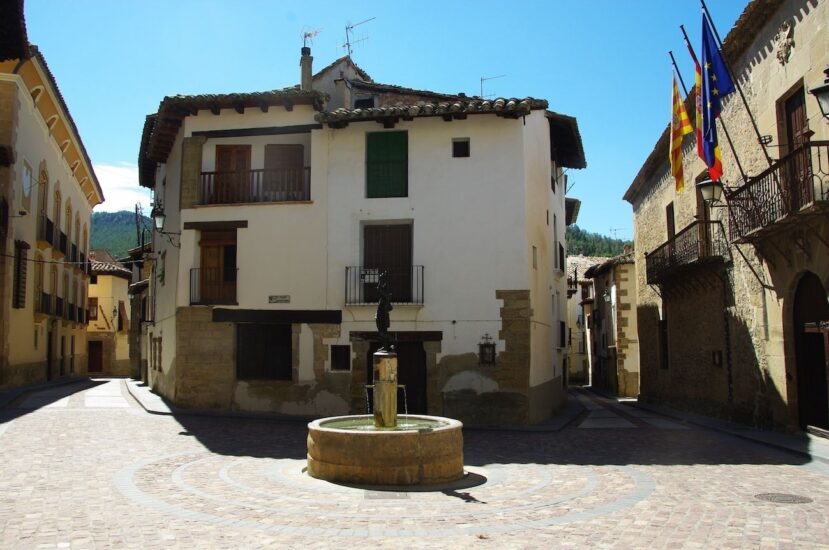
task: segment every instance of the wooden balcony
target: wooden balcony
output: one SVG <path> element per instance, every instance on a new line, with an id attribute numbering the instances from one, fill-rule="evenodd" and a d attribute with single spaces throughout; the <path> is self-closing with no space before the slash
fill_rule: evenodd
<path id="1" fill-rule="evenodd" d="M 199 205 L 255 203 L 297 202 L 310 201 L 310 168 L 268 170 L 262 169 L 234 172 L 202 172 L 201 176 Z"/>
<path id="2" fill-rule="evenodd" d="M 386 271 L 392 304 L 424 304 L 424 285 L 423 280 L 424 266 L 419 265 L 400 268 L 380 268 L 360 266 L 346 266 L 346 291 L 345 304 L 352 305 L 377 304 L 379 297 L 377 289 L 380 272 Z"/>
<path id="3" fill-rule="evenodd" d="M 715 222 L 701 222 L 697 221 L 688 226 L 653 251 L 646 255 L 646 272 L 648 284 L 662 284 L 691 270 L 698 266 L 714 262 L 722 262 L 728 254 L 728 246 L 719 224 Z"/>
<path id="4" fill-rule="evenodd" d="M 190 270 L 190 305 L 232 305 L 237 303 L 237 278 L 238 268 L 194 268 Z"/>
<path id="5" fill-rule="evenodd" d="M 791 224 L 802 222 L 805 218 L 829 212 L 829 141 L 808 142 L 775 162 L 772 166 L 731 193 L 727 197 L 730 216 L 730 238 L 734 243 L 750 243 L 774 234 Z"/>

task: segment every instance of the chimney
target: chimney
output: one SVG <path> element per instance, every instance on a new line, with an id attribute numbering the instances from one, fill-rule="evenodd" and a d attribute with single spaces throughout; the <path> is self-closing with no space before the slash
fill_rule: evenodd
<path id="1" fill-rule="evenodd" d="M 331 110 L 341 107 L 348 109 L 352 109 L 352 104 L 351 89 L 349 84 L 343 77 L 334 81 L 335 85 L 336 93 L 332 103 L 337 103 L 330 106 Z"/>
<path id="2" fill-rule="evenodd" d="M 313 58 L 311 55 L 311 48 L 303 46 L 301 50 L 301 58 L 300 62 L 301 70 L 301 89 L 304 91 L 312 91 L 312 66 Z"/>
<path id="3" fill-rule="evenodd" d="M 631 253 L 632 251 L 632 246 L 628 244 L 624 244 L 626 245 L 623 245 L 623 254 L 625 254 L 626 255 Z"/>

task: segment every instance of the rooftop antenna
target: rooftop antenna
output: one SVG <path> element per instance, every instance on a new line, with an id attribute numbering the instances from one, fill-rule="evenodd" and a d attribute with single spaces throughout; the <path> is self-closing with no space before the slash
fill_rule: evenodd
<path id="1" fill-rule="evenodd" d="M 307 47 L 309 42 L 313 44 L 313 39 L 322 31 L 319 29 L 313 29 L 315 30 L 303 31 L 303 47 Z"/>
<path id="2" fill-rule="evenodd" d="M 480 77 L 480 97 L 483 98 L 485 97 L 483 93 L 484 82 L 490 80 L 501 78 L 507 76 L 505 75 L 499 75 L 495 76 L 485 77 Z"/>
<path id="3" fill-rule="evenodd" d="M 609 231 L 612 235 L 614 239 L 618 239 L 618 232 L 624 230 L 624 228 L 611 228 L 613 227 L 609 228 Z"/>
<path id="4" fill-rule="evenodd" d="M 353 24 L 348 23 L 345 28 L 346 40 L 342 47 L 347 49 L 347 56 L 351 56 L 353 52 L 353 45 L 367 40 L 367 38 L 362 38 L 358 40 L 354 41 L 353 36 L 354 28 L 358 26 L 376 19 L 376 17 L 371 17 L 371 18 L 361 21 L 357 23 Z"/>

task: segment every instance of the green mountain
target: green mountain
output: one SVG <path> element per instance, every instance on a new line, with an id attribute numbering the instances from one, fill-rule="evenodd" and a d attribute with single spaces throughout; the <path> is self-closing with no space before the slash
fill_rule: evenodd
<path id="1" fill-rule="evenodd" d="M 134 212 L 126 211 L 118 212 L 94 212 L 92 218 L 92 224 L 91 245 L 93 249 L 107 249 L 117 258 L 125 257 L 128 249 L 138 246 Z M 610 257 L 622 254 L 624 245 L 632 242 L 621 239 L 616 239 L 599 234 L 585 231 L 574 225 L 567 228 L 566 234 L 568 254 L 575 255 Z M 144 227 L 148 229 L 151 227 L 151 220 L 143 215 Z"/>
<path id="2" fill-rule="evenodd" d="M 136 224 L 135 212 L 122 211 L 118 212 L 93 212 L 92 218 L 91 249 L 106 249 L 116 258 L 122 258 L 126 256 L 128 250 L 139 245 Z M 151 220 L 143 215 L 144 228 L 151 228 Z M 145 240 L 149 233 L 145 232 Z"/>
<path id="3" fill-rule="evenodd" d="M 622 254 L 624 245 L 632 245 L 631 241 L 620 239 L 611 238 L 597 233 L 593 233 L 582 230 L 576 225 L 568 226 L 566 231 L 567 249 L 569 255 L 578 255 L 606 257 L 613 257 Z"/>

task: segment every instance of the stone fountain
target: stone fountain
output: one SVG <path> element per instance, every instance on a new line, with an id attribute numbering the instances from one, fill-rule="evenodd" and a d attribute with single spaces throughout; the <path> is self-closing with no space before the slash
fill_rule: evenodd
<path id="1" fill-rule="evenodd" d="M 392 308 L 385 273 L 381 273 L 378 286 L 380 298 L 375 319 L 382 345 L 373 357 L 373 415 L 355 415 L 325 418 L 310 422 L 307 443 L 307 471 L 312 477 L 328 481 L 361 485 L 433 485 L 456 481 L 464 476 L 462 424 L 459 420 L 440 417 L 407 414 L 398 420 L 397 411 L 397 356 L 388 336 L 389 312 Z"/>

